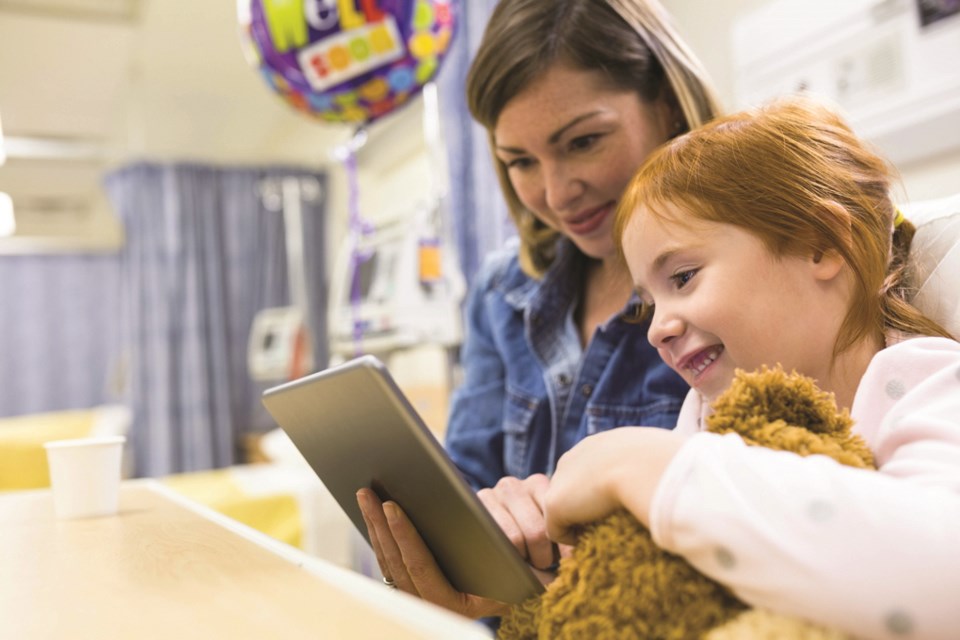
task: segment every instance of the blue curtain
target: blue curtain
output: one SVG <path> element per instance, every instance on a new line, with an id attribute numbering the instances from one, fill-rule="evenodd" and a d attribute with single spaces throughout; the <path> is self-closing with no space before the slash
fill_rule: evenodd
<path id="1" fill-rule="evenodd" d="M 495 173 L 485 130 L 473 121 L 467 108 L 465 95 L 466 75 L 496 0 L 462 0 L 459 4 L 457 31 L 437 79 L 442 118 L 443 135 L 447 146 L 450 186 L 448 198 L 452 229 L 462 270 L 469 284 L 486 252 L 501 246 L 505 239 L 516 233 L 508 214 Z"/>
<path id="2" fill-rule="evenodd" d="M 117 255 L 64 254 L 60 255 L 0 255 L 0 409 L 0 417 L 72 409 L 84 409 L 103 403 L 117 401 L 116 388 L 119 319 L 118 315 L 119 259 Z"/>
<path id="3" fill-rule="evenodd" d="M 325 176 L 298 169 L 224 168 L 187 164 L 164 165 L 143 163 L 118 169 L 106 178 L 105 188 L 126 229 L 126 243 L 120 259 L 120 330 L 128 381 L 127 397 L 134 414 L 132 441 L 137 475 L 150 476 L 228 466 L 239 459 L 242 432 L 266 430 L 272 426 L 260 403 L 261 386 L 249 379 L 246 363 L 247 342 L 254 314 L 262 308 L 289 305 L 282 213 L 266 207 L 260 196 L 264 180 L 295 176 L 317 181 L 319 197 L 302 201 L 314 335 L 324 336 L 325 277 L 323 271 Z M 317 367 L 325 366 L 323 338 L 315 340 Z"/>

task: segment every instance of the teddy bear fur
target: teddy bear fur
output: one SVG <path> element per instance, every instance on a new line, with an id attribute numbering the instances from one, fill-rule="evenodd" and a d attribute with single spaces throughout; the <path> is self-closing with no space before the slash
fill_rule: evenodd
<path id="1" fill-rule="evenodd" d="M 558 575 L 542 595 L 516 606 L 504 617 L 497 635 L 501 640 L 628 639 L 671 639 L 706 638 L 717 640 L 748 638 L 831 640 L 847 637 L 838 632 L 764 610 L 750 609 L 723 586 L 701 574 L 684 560 L 657 547 L 646 529 L 623 509 L 585 528 L 570 556 L 561 561 Z M 738 370 L 731 387 L 714 402 L 712 415 L 707 419 L 707 430 L 717 433 L 737 433 L 747 444 L 794 452 L 801 455 L 824 454 L 853 467 L 874 468 L 873 456 L 862 439 L 851 433 L 852 421 L 846 411 L 838 411 L 833 396 L 820 390 L 810 378 L 776 368 L 749 373 Z"/>

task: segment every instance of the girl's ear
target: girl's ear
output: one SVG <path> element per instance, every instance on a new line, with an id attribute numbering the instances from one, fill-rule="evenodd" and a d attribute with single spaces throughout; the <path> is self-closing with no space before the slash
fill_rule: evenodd
<path id="1" fill-rule="evenodd" d="M 823 211 L 818 211 L 821 221 L 829 227 L 834 242 L 840 242 L 842 246 L 848 246 L 852 238 L 852 222 L 850 212 L 838 202 L 831 200 L 826 200 L 819 203 Z M 846 263 L 840 252 L 836 248 L 817 249 L 812 256 L 814 278 L 823 281 L 833 280 L 839 274 Z"/>
<path id="2" fill-rule="evenodd" d="M 814 253 L 811 259 L 812 263 L 812 273 L 817 280 L 824 281 L 828 281 L 837 277 L 842 270 L 845 264 L 845 260 L 837 250 L 833 249 L 819 250 Z"/>

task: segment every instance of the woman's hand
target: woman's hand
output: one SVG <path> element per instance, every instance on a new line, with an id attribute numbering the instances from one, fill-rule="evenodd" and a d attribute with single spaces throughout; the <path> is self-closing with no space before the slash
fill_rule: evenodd
<path id="1" fill-rule="evenodd" d="M 509 605 L 498 601 L 460 592 L 453 588 L 440 569 L 430 551 L 413 525 L 395 502 L 382 503 L 371 489 L 361 489 L 356 495 L 366 524 L 371 545 L 375 553 L 382 575 L 393 582 L 401 590 L 464 616 L 474 619 L 489 616 L 501 616 L 507 612 Z"/>
<path id="2" fill-rule="evenodd" d="M 620 508 L 627 508 L 644 526 L 649 526 L 649 512 L 653 495 L 664 471 L 686 439 L 662 428 L 638 427 L 624 427 L 597 434 L 584 439 L 561 457 L 545 496 L 546 525 L 549 538 L 555 542 L 573 544 L 582 526 L 599 520 Z"/>

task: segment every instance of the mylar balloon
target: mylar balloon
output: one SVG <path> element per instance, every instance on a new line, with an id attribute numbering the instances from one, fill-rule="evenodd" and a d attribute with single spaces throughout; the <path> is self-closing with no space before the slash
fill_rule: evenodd
<path id="1" fill-rule="evenodd" d="M 434 77 L 450 45 L 455 26 L 455 0 L 250 0 L 249 14 L 241 17 L 241 27 L 248 42 L 248 52 L 271 87 L 289 103 L 298 109 L 326 121 L 364 124 L 369 123 L 403 105 Z"/>

